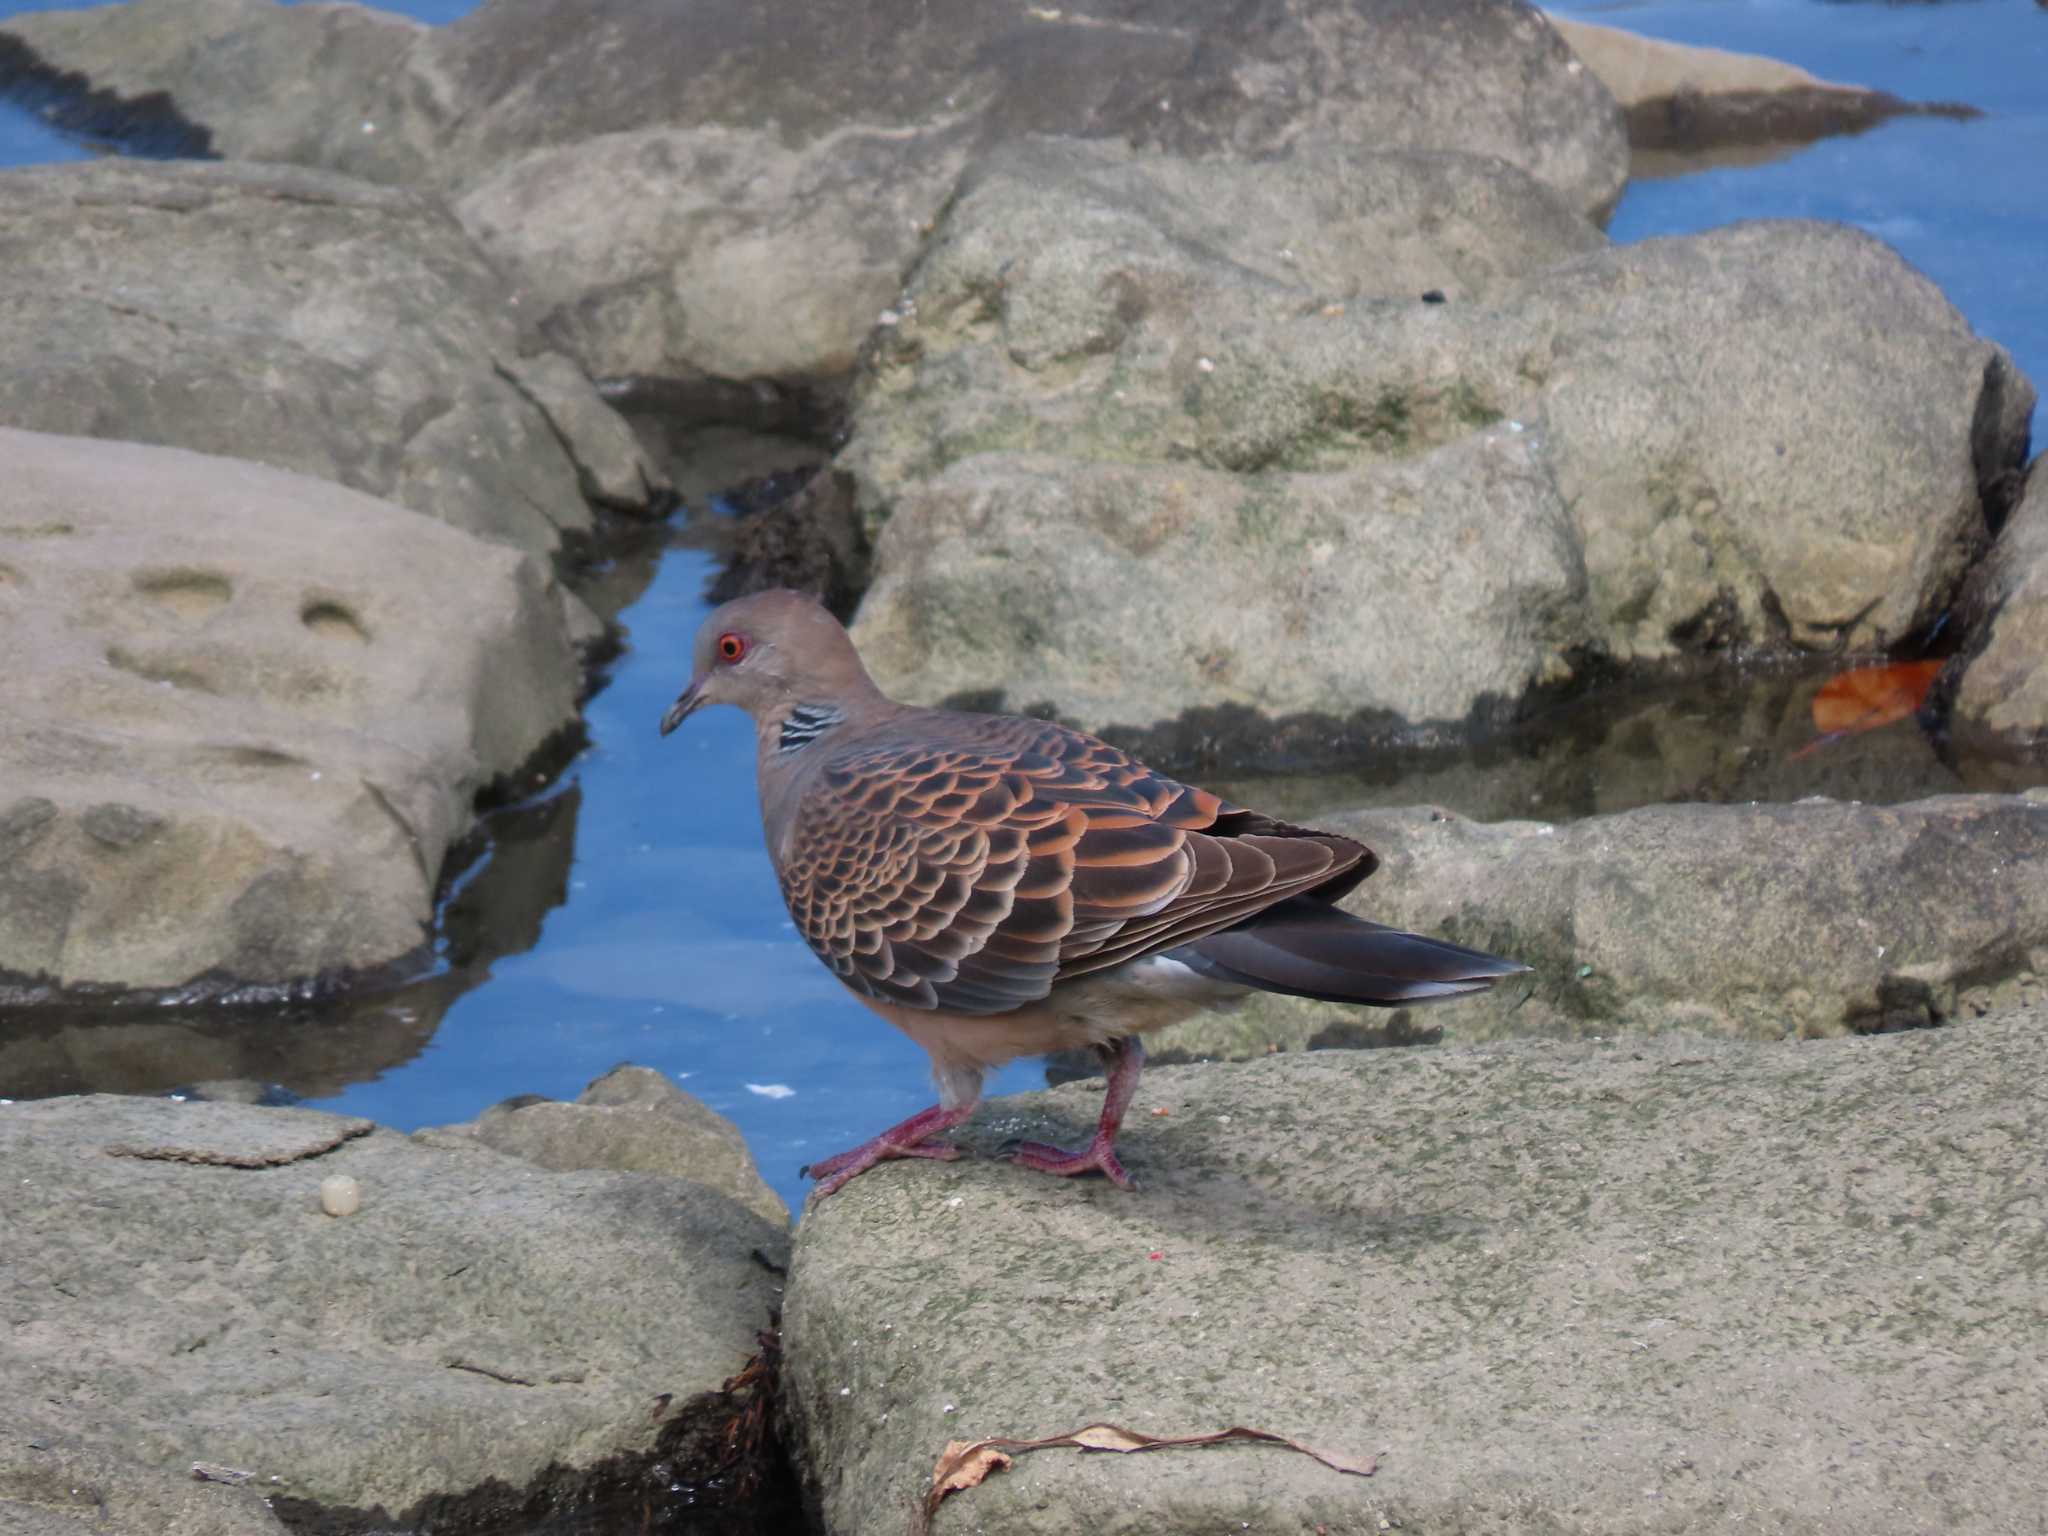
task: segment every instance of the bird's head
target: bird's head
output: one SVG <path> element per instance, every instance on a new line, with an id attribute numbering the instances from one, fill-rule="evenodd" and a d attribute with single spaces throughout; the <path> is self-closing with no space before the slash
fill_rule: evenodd
<path id="1" fill-rule="evenodd" d="M 735 599 L 710 613 L 696 634 L 691 681 L 659 723 L 664 736 L 700 707 L 727 703 L 746 710 L 759 726 L 777 721 L 799 706 L 833 706 L 844 710 L 878 695 L 842 625 L 817 600 L 789 589 L 773 589 Z"/>

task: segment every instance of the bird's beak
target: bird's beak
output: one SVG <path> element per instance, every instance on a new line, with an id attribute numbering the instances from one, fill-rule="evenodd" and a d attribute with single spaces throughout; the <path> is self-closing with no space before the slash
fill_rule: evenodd
<path id="1" fill-rule="evenodd" d="M 700 677 L 692 680 L 660 720 L 660 732 L 664 737 L 674 731 L 701 704 L 704 679 Z"/>

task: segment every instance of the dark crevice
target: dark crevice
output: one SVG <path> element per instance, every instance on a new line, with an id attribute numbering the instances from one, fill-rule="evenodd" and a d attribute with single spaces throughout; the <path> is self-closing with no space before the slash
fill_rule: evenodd
<path id="1" fill-rule="evenodd" d="M 2027 482 L 2027 464 L 2032 442 L 2025 415 L 2015 409 L 2014 392 L 2028 389 L 2006 357 L 1999 353 L 1986 362 L 1970 433 L 1971 452 L 1987 537 L 1996 540 L 2019 501 Z M 2016 415 L 2023 424 L 2017 433 L 2009 432 L 2008 423 Z"/>
<path id="2" fill-rule="evenodd" d="M 597 381 L 600 394 L 632 426 L 652 455 L 664 460 L 674 457 L 677 436 L 709 426 L 729 426 L 749 432 L 796 438 L 836 449 L 846 433 L 848 378 L 730 379 L 701 374 L 670 377 L 614 377 Z"/>
<path id="3" fill-rule="evenodd" d="M 856 512 L 852 477 L 828 467 L 805 474 L 797 486 L 777 479 L 741 488 L 733 503 L 740 515 L 729 528 L 723 566 L 706 595 L 717 603 L 768 588 L 785 587 L 813 594 L 844 622 L 850 620 L 870 579 L 871 551 Z"/>
<path id="4" fill-rule="evenodd" d="M 87 75 L 54 67 L 17 37 L 0 33 L 0 99 L 23 108 L 57 130 L 98 147 L 142 158 L 167 159 L 218 159 L 210 129 L 184 116 L 169 93 L 159 90 L 132 97 L 95 87 Z"/>
<path id="5" fill-rule="evenodd" d="M 619 1536 L 623 1532 L 670 1533 L 674 1536 L 755 1536 L 766 1530 L 800 1536 L 808 1530 L 794 1473 L 778 1433 L 775 1400 L 779 1387 L 779 1333 L 772 1327 L 758 1335 L 759 1352 L 719 1389 L 679 1402 L 666 1393 L 649 1401 L 649 1416 L 661 1423 L 652 1450 L 610 1457 L 585 1468 L 551 1465 L 521 1488 L 496 1479 L 464 1492 L 433 1496 L 394 1516 L 381 1506 L 366 1509 L 331 1506 L 288 1496 L 271 1496 L 272 1509 L 293 1536 Z"/>

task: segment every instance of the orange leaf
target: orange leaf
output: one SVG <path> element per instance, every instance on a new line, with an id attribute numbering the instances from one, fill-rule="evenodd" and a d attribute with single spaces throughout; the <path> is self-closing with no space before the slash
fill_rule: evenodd
<path id="1" fill-rule="evenodd" d="M 1938 659 L 1858 668 L 1831 678 L 1816 694 L 1811 705 L 1815 729 L 1824 734 L 1854 733 L 1875 729 L 1910 716 L 1919 709 L 1944 663 Z"/>
<path id="2" fill-rule="evenodd" d="M 1013 1457 L 986 1441 L 971 1442 L 953 1441 L 948 1443 L 934 1471 L 930 1499 L 934 1505 L 948 1494 L 976 1487 L 994 1472 L 1005 1469 L 1013 1464 Z"/>

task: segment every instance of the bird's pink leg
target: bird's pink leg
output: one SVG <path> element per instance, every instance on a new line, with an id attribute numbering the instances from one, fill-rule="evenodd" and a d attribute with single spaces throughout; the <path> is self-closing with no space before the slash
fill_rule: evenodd
<path id="1" fill-rule="evenodd" d="M 1103 1049 L 1109 1071 L 1105 1102 L 1094 1136 L 1086 1148 L 1074 1153 L 1042 1143 L 1026 1142 L 1016 1150 L 1013 1160 L 1026 1167 L 1065 1177 L 1098 1169 L 1121 1189 L 1131 1189 L 1135 1186 L 1112 1150 L 1123 1117 L 1133 1099 L 1146 1057 L 1140 1040 L 1133 1036 L 1119 1039 Z"/>
<path id="2" fill-rule="evenodd" d="M 816 1192 L 820 1198 L 830 1195 L 856 1176 L 884 1160 L 914 1157 L 949 1161 L 960 1156 L 960 1149 L 949 1143 L 930 1143 L 928 1138 L 954 1128 L 973 1114 L 976 1101 L 952 1108 L 936 1105 L 915 1115 L 856 1148 L 804 1167 L 799 1173 L 819 1179 Z"/>

